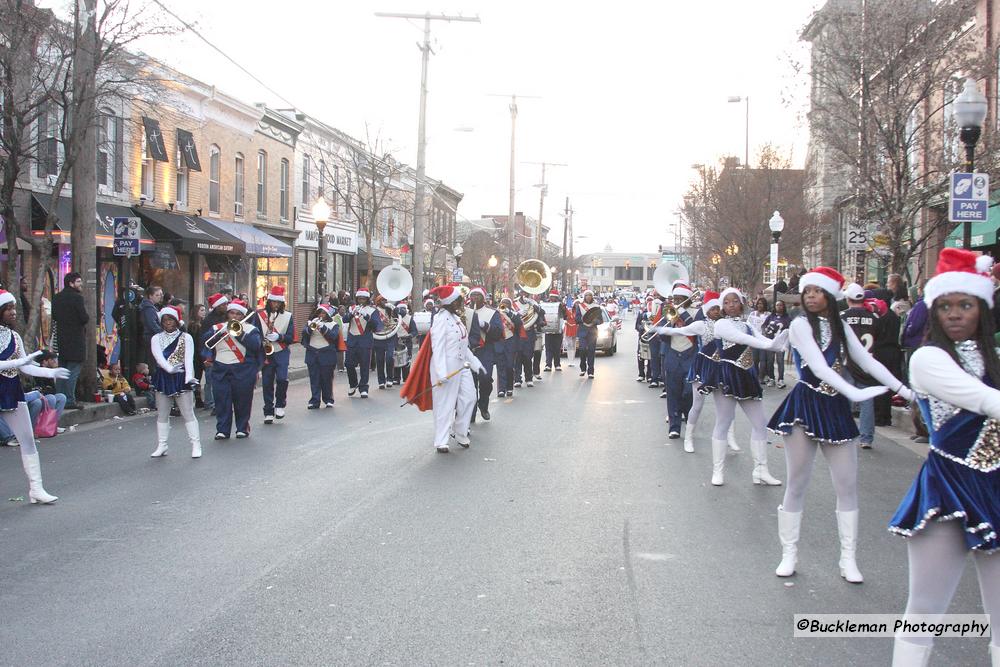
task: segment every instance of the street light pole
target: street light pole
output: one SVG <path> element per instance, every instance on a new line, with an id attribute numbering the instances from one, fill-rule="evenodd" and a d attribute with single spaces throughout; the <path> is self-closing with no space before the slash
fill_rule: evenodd
<path id="1" fill-rule="evenodd" d="M 778 278 L 777 273 L 777 269 L 779 253 L 779 244 L 780 238 L 785 222 L 777 210 L 775 210 L 768 223 L 773 239 L 771 246 L 770 259 L 771 269 L 770 282 L 772 285 L 776 283 Z"/>
<path id="2" fill-rule="evenodd" d="M 966 78 L 962 92 L 956 99 L 954 103 L 954 118 L 960 129 L 959 137 L 965 148 L 965 156 L 966 160 L 965 169 L 967 173 L 974 173 L 975 153 L 975 147 L 981 135 L 981 130 L 987 111 L 987 99 L 978 89 L 974 79 Z M 963 225 L 963 247 L 966 251 L 971 249 L 971 242 L 972 220 L 964 220 Z"/>
<path id="3" fill-rule="evenodd" d="M 323 197 L 317 199 L 312 208 L 313 220 L 317 227 L 318 235 L 318 240 L 317 283 L 318 300 L 321 304 L 326 295 L 327 289 L 326 249 L 325 228 L 330 216 L 331 210 Z"/>

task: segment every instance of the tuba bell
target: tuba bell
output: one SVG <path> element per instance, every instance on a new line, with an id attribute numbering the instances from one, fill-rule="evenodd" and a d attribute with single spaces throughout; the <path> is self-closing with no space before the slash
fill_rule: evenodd
<path id="1" fill-rule="evenodd" d="M 544 293 L 548 290 L 552 282 L 552 274 L 551 270 L 545 262 L 537 259 L 529 259 L 520 263 L 515 270 L 515 280 L 524 292 L 535 295 Z"/>
<path id="2" fill-rule="evenodd" d="M 376 281 L 377 290 L 387 301 L 394 302 L 401 301 L 409 296 L 414 282 L 409 272 L 399 264 L 393 264 L 379 271 Z"/>

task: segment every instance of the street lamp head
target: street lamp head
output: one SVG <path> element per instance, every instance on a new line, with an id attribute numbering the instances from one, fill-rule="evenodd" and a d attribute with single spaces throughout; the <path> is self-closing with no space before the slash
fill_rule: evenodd
<path id="1" fill-rule="evenodd" d="M 329 219 L 331 212 L 330 207 L 323 198 L 317 199 L 312 208 L 312 214 L 314 222 L 319 226 L 325 226 Z"/>
<path id="2" fill-rule="evenodd" d="M 453 255 L 456 257 L 460 257 L 463 255 L 464 251 L 463 246 L 462 248 L 461 244 L 456 244 L 453 249 Z"/>
<path id="3" fill-rule="evenodd" d="M 773 214 L 768 223 L 771 232 L 774 233 L 780 234 L 783 230 L 785 222 L 777 210 Z"/>
<path id="4" fill-rule="evenodd" d="M 959 128 L 967 128 L 971 127 L 982 128 L 987 114 L 987 98 L 979 91 L 975 80 L 968 77 L 965 81 L 963 90 L 954 103 L 954 117 Z"/>

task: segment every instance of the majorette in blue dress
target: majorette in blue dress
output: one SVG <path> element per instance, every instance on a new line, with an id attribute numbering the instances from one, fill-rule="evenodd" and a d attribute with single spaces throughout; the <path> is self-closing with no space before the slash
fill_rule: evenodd
<path id="1" fill-rule="evenodd" d="M 709 395 L 716 387 L 719 380 L 719 357 L 718 353 L 719 341 L 715 338 L 714 331 L 716 320 L 707 318 L 693 323 L 682 329 L 693 327 L 700 328 L 701 332 L 696 334 L 698 349 L 693 362 L 689 376 L 692 383 L 701 383 L 697 389 L 701 394 Z"/>
<path id="2" fill-rule="evenodd" d="M 747 343 L 734 342 L 721 338 L 716 338 L 721 348 L 718 353 L 719 362 L 718 381 L 717 388 L 723 395 L 740 400 L 762 400 L 763 391 L 757 376 L 757 370 L 753 358 L 753 351 Z M 752 335 L 752 329 L 742 321 L 730 319 L 728 324 L 734 325 L 747 335 Z"/>
<path id="3" fill-rule="evenodd" d="M 169 372 L 158 365 L 152 376 L 152 383 L 155 390 L 168 396 L 172 396 L 190 390 L 186 385 L 187 376 L 186 365 L 184 361 L 187 351 L 182 349 L 182 353 L 177 355 L 180 359 L 181 370 L 177 372 Z M 172 334 L 160 333 L 154 336 L 151 345 L 160 346 L 162 356 L 166 361 L 174 354 L 181 340 L 185 340 L 185 345 L 190 344 L 191 338 L 178 330 Z"/>
<path id="4" fill-rule="evenodd" d="M 24 401 L 24 395 L 19 376 L 18 368 L 0 369 L 0 411 L 11 411 L 16 409 L 19 403 Z M 7 327 L 0 325 L 0 361 L 4 361 L 21 358 L 25 356 L 23 345 L 18 334 Z"/>
<path id="5" fill-rule="evenodd" d="M 889 524 L 889 531 L 906 536 L 912 536 L 925 528 L 930 521 L 961 521 L 967 548 L 988 553 L 1000 550 L 997 532 L 1000 521 L 1000 421 L 970 409 L 958 407 L 948 401 L 983 405 L 984 399 L 995 402 L 996 391 L 985 370 L 981 354 L 975 341 L 965 341 L 954 346 L 962 362 L 961 368 L 942 348 L 930 346 L 916 350 L 911 361 L 911 378 L 921 412 L 931 432 L 928 457 Z M 934 395 L 924 393 L 928 387 L 933 387 Z"/>
<path id="6" fill-rule="evenodd" d="M 768 429 L 777 434 L 789 436 L 795 426 L 801 426 L 810 438 L 826 443 L 837 444 L 850 442 L 859 436 L 858 428 L 852 417 L 850 401 L 829 384 L 819 379 L 804 361 L 798 349 L 793 346 L 793 359 L 799 379 L 770 419 Z M 842 371 L 839 346 L 833 343 L 830 325 L 825 319 L 820 319 L 821 342 L 820 349 L 827 366 L 839 375 Z"/>

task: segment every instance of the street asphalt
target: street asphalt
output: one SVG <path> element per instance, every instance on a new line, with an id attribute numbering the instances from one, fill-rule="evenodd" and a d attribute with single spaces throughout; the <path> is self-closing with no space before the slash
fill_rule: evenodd
<path id="1" fill-rule="evenodd" d="M 0 447 L 0 505 L 0 665 L 775 665 L 889 665 L 891 639 L 793 639 L 795 613 L 902 613 L 907 593 L 906 543 L 884 529 L 921 463 L 921 456 L 880 435 L 873 450 L 860 451 L 861 528 L 859 562 L 866 583 L 852 586 L 839 577 L 835 501 L 825 463 L 818 457 L 804 516 L 798 574 L 783 580 L 772 573 L 781 557 L 775 517 L 783 488 L 752 486 L 747 420 L 738 413 L 736 431 L 745 451 L 729 456 L 724 487 L 710 486 L 711 401 L 701 419 L 693 455 L 665 436 L 666 401 L 635 379 L 635 335 L 626 321 L 615 357 L 598 357 L 596 379 L 587 381 L 563 361 L 564 370 L 491 405 L 493 420 L 474 426 L 471 449 L 434 453 L 431 414 L 399 406 L 398 390 L 373 390 L 370 400 L 346 397 L 346 374 L 336 374 L 335 408 L 307 412 L 308 382 L 290 387 L 288 418 L 264 427 L 258 392 L 251 439 L 214 442 L 211 418 L 202 413 L 203 459 L 193 460 L 176 419 L 167 458 L 150 459 L 156 434 L 152 417 L 90 425 L 41 443 L 45 487 L 61 499 L 53 506 L 30 506 L 17 449 Z M 987 640 L 939 639 L 933 664 L 987 664 Z M 982 613 L 972 560 L 950 611 Z M 771 473 L 784 480 L 783 451 L 777 438 L 769 453 Z M 766 389 L 765 408 L 771 412 L 787 390 Z"/>

